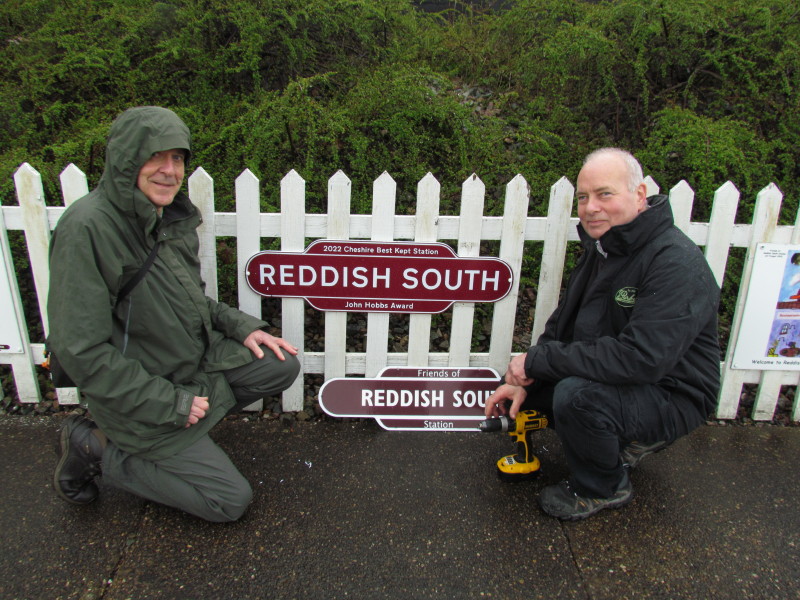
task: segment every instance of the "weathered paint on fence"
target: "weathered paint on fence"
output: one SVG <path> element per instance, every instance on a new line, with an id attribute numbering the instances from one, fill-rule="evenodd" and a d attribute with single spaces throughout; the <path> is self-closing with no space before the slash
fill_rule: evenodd
<path id="1" fill-rule="evenodd" d="M 210 298 L 218 298 L 216 237 L 235 236 L 237 240 L 239 307 L 254 315 L 261 315 L 261 300 L 243 281 L 245 261 L 260 249 L 261 237 L 279 238 L 283 251 L 302 252 L 308 238 L 436 241 L 456 239 L 459 256 L 477 256 L 482 240 L 500 240 L 499 256 L 512 267 L 516 281 L 510 295 L 494 305 L 489 352 L 471 352 L 474 304 L 459 302 L 453 306 L 449 353 L 430 351 L 431 315 L 410 315 L 408 352 L 389 352 L 389 313 L 370 313 L 367 317 L 366 352 L 346 352 L 346 313 L 325 313 L 325 352 L 310 352 L 303 349 L 305 304 L 301 298 L 282 298 L 282 330 L 284 337 L 299 345 L 304 373 L 323 374 L 326 379 L 348 375 L 375 376 L 384 366 L 487 366 L 503 372 L 511 355 L 512 341 L 515 331 L 520 272 L 525 241 L 544 242 L 531 339 L 536 340 L 558 300 L 568 242 L 577 240 L 572 213 L 574 186 L 564 177 L 551 187 L 547 217 L 528 217 L 529 191 L 527 182 L 520 174 L 507 184 L 503 217 L 483 216 L 485 186 L 475 174 L 463 182 L 460 216 L 439 216 L 440 183 L 429 173 L 418 183 L 416 213 L 412 216 L 395 215 L 396 183 L 386 172 L 373 183 L 373 211 L 371 215 L 350 215 L 351 181 L 340 170 L 329 179 L 327 215 L 305 213 L 305 181 L 293 170 L 280 181 L 281 213 L 260 213 L 259 180 L 247 169 L 235 180 L 236 213 L 219 213 L 214 210 L 214 181 L 206 171 L 199 167 L 188 180 L 189 194 L 204 216 L 200 237 L 202 271 Z M 717 281 L 722 284 L 730 247 L 742 247 L 748 250 L 726 357 L 721 364 L 723 382 L 716 416 L 724 420 L 736 416 L 743 383 L 760 384 L 752 418 L 765 421 L 773 417 L 781 385 L 798 385 L 800 373 L 793 371 L 730 370 L 729 366 L 736 340 L 757 242 L 800 243 L 800 213 L 794 227 L 776 225 L 783 195 L 772 183 L 758 194 L 752 225 L 734 223 L 740 193 L 730 181 L 717 190 L 708 224 L 690 221 L 694 193 L 684 180 L 668 192 L 677 225 L 702 247 Z M 47 247 L 51 232 L 64 208 L 46 206 L 40 174 L 25 162 L 14 175 L 19 205 L 0 209 L 0 241 L 8 248 L 7 230 L 24 230 L 45 333 L 48 329 L 45 309 L 48 285 Z M 43 339 L 31 344 L 25 331 L 23 355 L 0 355 L 0 362 L 12 365 L 20 399 L 28 403 L 40 400 L 34 367 L 42 355 Z M 72 164 L 60 176 L 65 205 L 87 193 L 86 176 Z M 304 385 L 300 379 L 283 394 L 283 410 L 296 411 L 303 408 Z M 61 403 L 76 403 L 79 398 L 75 389 L 59 389 L 58 394 Z M 800 404 L 796 395 L 791 417 L 800 421 Z M 649 195 L 660 190 L 649 176 L 646 181 Z"/>

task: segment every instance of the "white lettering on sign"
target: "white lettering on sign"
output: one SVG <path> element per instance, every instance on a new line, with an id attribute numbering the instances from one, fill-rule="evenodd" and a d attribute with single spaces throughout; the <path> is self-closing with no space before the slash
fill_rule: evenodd
<path id="1" fill-rule="evenodd" d="M 317 278 L 316 271 L 312 267 L 305 265 L 300 265 L 299 285 L 304 286 L 310 286 L 315 284 Z M 262 276 L 262 283 L 263 281 L 263 274 Z"/>
<path id="2" fill-rule="evenodd" d="M 453 392 L 454 401 L 453 406 L 455 408 L 465 407 L 470 408 L 477 406 L 482 407 L 486 407 L 486 401 L 493 392 L 490 390 L 477 391 L 473 390 L 467 390 L 463 392 L 457 390 Z"/>
<path id="3" fill-rule="evenodd" d="M 454 428 L 454 423 L 451 421 L 429 421 L 425 420 L 424 423 L 424 428 L 429 429 L 450 429 Z"/>
<path id="4" fill-rule="evenodd" d="M 384 288 L 388 290 L 391 286 L 391 268 L 384 268 L 359 266 L 351 268 L 326 265 L 321 266 L 318 271 L 312 266 L 304 265 L 280 264 L 277 270 L 273 264 L 260 264 L 259 269 L 259 285 L 312 287 L 318 284 L 324 287 Z M 403 271 L 403 287 L 410 290 L 416 289 L 421 286 L 428 290 L 436 290 L 443 286 L 449 290 L 498 290 L 501 284 L 499 271 L 481 271 L 473 269 L 443 270 L 428 268 L 421 273 L 415 268 L 408 268 Z"/>
<path id="5" fill-rule="evenodd" d="M 321 270 L 322 270 L 321 285 L 325 287 L 329 287 L 333 286 L 337 284 L 339 279 L 338 271 L 334 267 L 330 266 L 323 266 Z"/>
<path id="6" fill-rule="evenodd" d="M 375 253 L 375 248 L 368 246 L 354 246 L 346 245 L 341 248 L 337 247 L 325 246 L 325 251 L 342 251 L 346 253 L 366 253 L 370 254 Z"/>
<path id="7" fill-rule="evenodd" d="M 456 378 L 461 375 L 461 369 L 440 369 L 436 370 L 428 369 L 416 369 L 416 377 L 431 378 L 447 378 L 449 377 Z"/>
<path id="8" fill-rule="evenodd" d="M 412 311 L 414 308 L 414 302 L 405 303 L 393 302 L 391 304 L 391 310 L 407 310 Z"/>
<path id="9" fill-rule="evenodd" d="M 499 289 L 499 283 L 500 285 L 499 276 L 499 272 L 495 270 L 495 275 L 490 279 L 487 272 L 483 272 L 482 286 L 481 289 L 486 291 L 487 287 L 487 284 L 491 282 L 493 283 L 493 288 L 495 291 Z"/>
<path id="10" fill-rule="evenodd" d="M 444 392 L 440 390 L 396 390 L 390 389 L 386 390 L 380 389 L 376 390 L 362 389 L 361 394 L 361 403 L 362 407 L 368 406 L 373 407 L 420 407 L 424 408 L 431 407 L 444 407 Z"/>
<path id="11" fill-rule="evenodd" d="M 496 292 L 500 287 L 500 271 L 489 272 L 470 269 L 451 270 L 447 269 L 443 271 L 431 268 L 426 270 L 419 276 L 419 270 L 415 268 L 408 268 L 403 271 L 403 287 L 410 290 L 415 289 L 421 284 L 425 289 L 432 290 L 439 289 L 443 285 L 450 290 L 466 289 L 473 290 L 479 288 L 485 292 L 489 287 Z M 479 285 L 475 281 L 477 275 L 482 275 Z M 465 275 L 468 280 L 465 287 L 464 282 Z"/>
<path id="12" fill-rule="evenodd" d="M 345 308 L 357 310 L 366 309 L 373 309 L 385 310 L 390 308 L 389 303 L 378 301 L 363 301 L 347 300 L 345 303 Z M 396 309 L 400 306 L 397 303 L 391 302 L 391 309 Z M 413 309 L 413 303 L 406 305 Z"/>
<path id="13" fill-rule="evenodd" d="M 316 285 L 318 280 L 320 285 L 324 287 L 332 287 L 340 285 L 346 287 L 364 288 L 368 287 L 377 288 L 382 287 L 388 289 L 390 285 L 390 278 L 391 270 L 387 268 L 381 269 L 376 267 L 371 269 L 361 266 L 350 269 L 346 267 L 339 269 L 333 266 L 322 265 L 319 274 L 312 266 L 284 264 L 279 266 L 276 284 L 276 270 L 274 265 L 262 263 L 259 267 L 259 285 L 297 285 L 301 287 L 311 287 Z"/>
<path id="14" fill-rule="evenodd" d="M 294 269 L 289 265 L 280 265 L 280 277 L 281 285 L 294 285 L 293 277 L 294 273 Z"/>
<path id="15" fill-rule="evenodd" d="M 418 284 L 417 280 L 412 276 L 417 274 L 419 270 L 412 268 L 407 268 L 403 273 L 403 277 L 408 282 L 402 284 L 404 288 L 411 289 L 415 289 Z"/>

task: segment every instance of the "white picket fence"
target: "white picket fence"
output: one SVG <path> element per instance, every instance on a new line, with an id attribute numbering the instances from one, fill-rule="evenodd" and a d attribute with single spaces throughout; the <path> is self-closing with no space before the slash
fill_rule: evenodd
<path id="1" fill-rule="evenodd" d="M 282 298 L 282 335 L 299 346 L 304 373 L 324 374 L 325 379 L 350 375 L 375 376 L 384 366 L 457 366 L 492 367 L 502 374 L 512 354 L 512 338 L 516 332 L 516 310 L 520 272 L 525 241 L 544 242 L 531 340 L 536 340 L 558 300 L 568 242 L 577 240 L 573 210 L 574 186 L 564 177 L 551 187 L 547 217 L 528 217 L 530 194 L 526 180 L 520 174 L 507 184 L 503 217 L 483 216 L 485 186 L 475 174 L 463 182 L 460 216 L 439 215 L 440 184 L 430 173 L 418 183 L 416 213 L 412 216 L 395 215 L 396 183 L 386 172 L 373 183 L 372 215 L 350 214 L 351 182 L 341 170 L 328 180 L 328 214 L 305 214 L 305 181 L 293 170 L 280 181 L 281 213 L 260 213 L 259 180 L 247 169 L 235 181 L 236 213 L 215 212 L 213 179 L 200 167 L 188 179 L 189 195 L 205 217 L 200 231 L 202 271 L 210 297 L 217 297 L 216 237 L 233 236 L 237 240 L 239 308 L 261 317 L 261 298 L 249 289 L 244 278 L 246 260 L 261 249 L 261 238 L 280 238 L 282 251 L 303 252 L 307 239 L 368 239 L 378 241 L 409 240 L 420 242 L 458 240 L 457 254 L 466 257 L 478 256 L 481 240 L 500 240 L 499 256 L 510 265 L 515 275 L 513 291 L 494 306 L 489 352 L 472 352 L 474 304 L 460 303 L 453 305 L 449 352 L 430 352 L 431 314 L 410 315 L 408 352 L 389 352 L 389 313 L 369 313 L 365 352 L 346 352 L 346 313 L 326 312 L 324 352 L 305 351 L 303 347 L 305 301 L 298 298 Z M 798 385 L 800 371 L 730 370 L 757 242 L 800 243 L 800 214 L 794 226 L 777 226 L 782 194 L 773 183 L 758 193 L 752 225 L 734 223 L 740 193 L 730 181 L 716 191 L 709 223 L 690 222 L 694 193 L 684 180 L 669 191 L 676 224 L 703 248 L 714 275 L 722 284 L 730 247 L 748 248 L 726 359 L 721 364 L 723 381 L 716 416 L 727 420 L 737 415 L 743 383 L 759 384 L 752 419 L 772 420 L 782 385 Z M 14 175 L 19 206 L 0 206 L 0 240 L 23 344 L 21 352 L 0 352 L 0 363 L 11 364 L 19 397 L 24 402 L 40 401 L 35 365 L 41 362 L 43 341 L 29 342 L 5 230 L 24 230 L 45 332 L 49 329 L 45 308 L 48 291 L 47 249 L 50 233 L 65 208 L 46 206 L 41 177 L 27 162 Z M 70 164 L 60 175 L 64 205 L 69 204 L 89 191 L 84 173 Z M 283 396 L 284 411 L 302 410 L 305 389 L 300 378 Z M 76 403 L 79 398 L 75 389 L 58 389 L 60 403 Z M 800 421 L 800 406 L 796 395 L 791 419 Z M 648 177 L 648 194 L 659 192 L 657 184 Z"/>

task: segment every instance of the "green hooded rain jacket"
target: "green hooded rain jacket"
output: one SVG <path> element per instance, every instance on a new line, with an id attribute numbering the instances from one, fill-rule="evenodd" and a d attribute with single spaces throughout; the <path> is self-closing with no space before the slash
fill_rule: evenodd
<path id="1" fill-rule="evenodd" d="M 141 107 L 128 110 L 113 123 L 107 143 L 105 170 L 96 189 L 70 206 L 59 220 L 50 243 L 49 344 L 70 377 L 78 385 L 98 426 L 120 449 L 154 461 L 175 454 L 206 434 L 236 403 L 222 371 L 249 363 L 254 355 L 241 343 L 253 331 L 267 326 L 265 322 L 205 297 L 198 255 L 199 244 L 196 228 L 201 222 L 200 214 L 182 191 L 159 219 L 154 206 L 136 186 L 139 170 L 153 153 L 176 148 L 186 150 L 188 160 L 191 147 L 189 129 L 171 110 L 155 107 Z M 117 294 L 142 266 L 157 239 L 160 244 L 155 262 L 140 283 L 118 304 Z M 194 395 L 209 397 L 210 408 L 205 418 L 187 429 L 188 417 Z"/>

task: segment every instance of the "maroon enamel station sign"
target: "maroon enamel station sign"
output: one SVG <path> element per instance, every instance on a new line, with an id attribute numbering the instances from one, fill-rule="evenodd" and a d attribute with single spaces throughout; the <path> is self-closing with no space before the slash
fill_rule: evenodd
<path id="1" fill-rule="evenodd" d="M 499 385 L 500 376 L 492 368 L 467 368 L 387 367 L 381 371 L 377 378 L 339 378 L 327 380 L 318 393 L 320 405 L 328 415 L 336 417 L 350 417 L 373 418 L 386 430 L 464 431 L 477 431 L 479 421 L 485 420 L 484 411 L 486 400 Z"/>
<path id="2" fill-rule="evenodd" d="M 316 240 L 301 253 L 263 251 L 251 257 L 246 266 L 246 277 L 249 287 L 259 295 L 271 297 L 304 297 L 316 310 L 327 311 L 417 313 L 442 313 L 455 302 L 496 302 L 509 294 L 513 280 L 512 270 L 505 261 L 492 257 L 459 258 L 447 244 L 439 243 Z"/>

